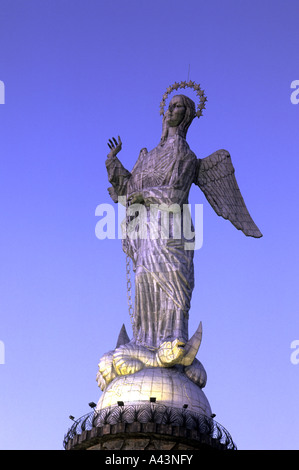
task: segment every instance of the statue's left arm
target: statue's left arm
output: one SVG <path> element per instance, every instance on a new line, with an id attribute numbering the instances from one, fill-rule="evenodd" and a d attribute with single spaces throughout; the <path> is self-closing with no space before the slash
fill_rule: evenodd
<path id="1" fill-rule="evenodd" d="M 247 236 L 258 238 L 262 237 L 262 234 L 252 219 L 246 206 L 236 180 L 234 169 L 229 152 L 225 150 L 219 150 L 203 159 L 198 159 L 196 176 L 194 182 L 202 190 L 208 201 L 217 214 L 230 221 L 237 229 L 242 231 Z"/>

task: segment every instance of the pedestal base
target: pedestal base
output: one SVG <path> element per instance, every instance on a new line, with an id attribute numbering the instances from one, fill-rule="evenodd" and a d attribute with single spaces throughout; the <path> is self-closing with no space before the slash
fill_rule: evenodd
<path id="1" fill-rule="evenodd" d="M 90 431 L 86 431 L 76 439 L 69 443 L 69 448 L 80 450 L 124 451 L 148 451 L 152 450 L 163 451 L 206 450 L 227 450 L 232 448 L 210 435 L 203 434 L 194 429 L 187 429 L 183 426 L 175 426 L 152 423 L 144 423 L 134 422 L 129 424 L 121 423 L 114 425 L 106 425 L 101 428 L 95 428 Z"/>

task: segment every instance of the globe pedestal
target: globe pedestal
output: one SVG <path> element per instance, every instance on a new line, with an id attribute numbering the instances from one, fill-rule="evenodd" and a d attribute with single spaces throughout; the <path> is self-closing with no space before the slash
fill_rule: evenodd
<path id="1" fill-rule="evenodd" d="M 210 405 L 202 389 L 188 378 L 183 372 L 179 365 L 171 368 L 146 368 L 131 375 L 121 376 L 114 379 L 103 393 L 96 408 L 97 412 L 105 408 L 117 405 L 122 402 L 126 405 L 149 403 L 151 400 L 159 404 L 169 407 L 181 409 L 186 407 L 190 411 L 210 417 L 212 413 Z"/>

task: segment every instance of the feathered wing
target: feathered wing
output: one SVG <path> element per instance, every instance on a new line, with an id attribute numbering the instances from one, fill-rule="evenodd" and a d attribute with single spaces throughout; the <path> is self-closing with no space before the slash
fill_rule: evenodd
<path id="1" fill-rule="evenodd" d="M 249 213 L 242 196 L 235 177 L 235 172 L 229 152 L 225 150 L 219 150 L 203 159 L 198 159 L 198 170 L 195 182 L 203 192 L 211 206 L 219 216 L 229 220 L 235 227 L 243 232 L 247 236 L 258 238 L 262 237 L 262 234 L 254 222 Z"/>

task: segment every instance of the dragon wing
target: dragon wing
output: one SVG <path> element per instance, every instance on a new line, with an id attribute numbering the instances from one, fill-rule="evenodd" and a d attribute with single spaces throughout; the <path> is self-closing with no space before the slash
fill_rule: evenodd
<path id="1" fill-rule="evenodd" d="M 219 150 L 203 159 L 198 159 L 198 170 L 195 182 L 203 192 L 208 201 L 217 214 L 230 221 L 237 229 L 242 231 L 247 236 L 258 238 L 262 237 L 262 234 L 252 219 L 249 213 L 242 196 L 235 177 L 235 172 L 229 152 L 225 150 Z"/>

